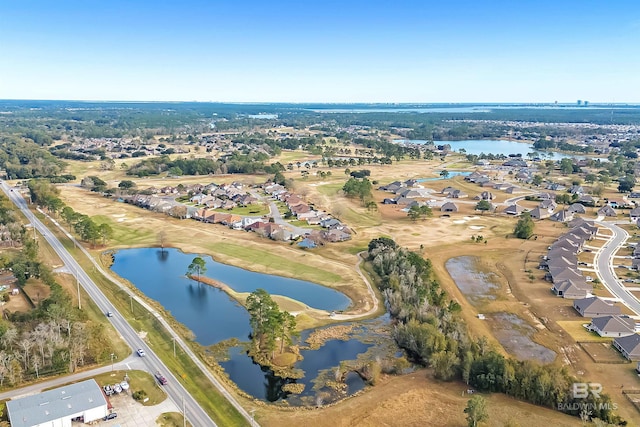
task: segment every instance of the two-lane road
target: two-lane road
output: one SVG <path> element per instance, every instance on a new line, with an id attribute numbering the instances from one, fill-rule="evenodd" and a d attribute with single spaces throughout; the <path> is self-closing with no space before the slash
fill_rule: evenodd
<path id="1" fill-rule="evenodd" d="M 146 344 L 135 331 L 112 305 L 103 293 L 53 234 L 35 216 L 28 208 L 24 198 L 2 181 L 0 186 L 10 199 L 22 212 L 40 234 L 45 238 L 67 267 L 76 274 L 79 283 L 96 304 L 102 312 L 113 311 L 113 316 L 108 319 L 121 335 L 123 340 L 133 349 L 141 348 L 145 350 L 147 356 L 141 359 L 150 373 L 160 372 L 167 378 L 168 382 L 163 388 L 175 405 L 180 408 L 185 408 L 186 417 L 193 426 L 217 426 L 209 416 L 173 375 L 164 364 Z"/>
<path id="2" fill-rule="evenodd" d="M 614 224 L 601 221 L 595 221 L 598 226 L 611 230 L 613 234 L 609 241 L 595 253 L 594 264 L 596 268 L 596 273 L 603 284 L 615 297 L 620 299 L 622 303 L 634 312 L 636 316 L 640 316 L 640 302 L 625 286 L 618 278 L 614 270 L 613 262 L 615 253 L 626 241 L 629 236 L 626 231 Z"/>

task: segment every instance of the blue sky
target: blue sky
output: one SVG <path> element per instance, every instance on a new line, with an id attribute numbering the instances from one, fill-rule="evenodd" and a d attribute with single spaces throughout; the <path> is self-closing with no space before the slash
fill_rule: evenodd
<path id="1" fill-rule="evenodd" d="M 265 102 L 574 102 L 579 99 L 595 102 L 640 102 L 640 3 L 636 0 L 597 1 L 585 0 L 494 1 L 332 0 L 264 1 L 244 0 L 122 1 L 118 0 L 0 0 L 0 99 L 53 99 L 174 101 Z"/>

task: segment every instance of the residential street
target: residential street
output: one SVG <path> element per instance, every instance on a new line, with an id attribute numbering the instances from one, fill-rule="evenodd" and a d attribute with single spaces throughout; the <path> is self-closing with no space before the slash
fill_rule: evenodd
<path id="1" fill-rule="evenodd" d="M 640 316 L 640 302 L 625 286 L 617 277 L 614 270 L 614 254 L 626 241 L 629 236 L 627 232 L 616 225 L 609 222 L 600 221 L 596 221 L 597 225 L 608 229 L 612 231 L 613 235 L 609 241 L 595 253 L 594 260 L 594 265 L 598 276 L 603 285 L 626 306 L 634 312 L 636 316 Z"/>

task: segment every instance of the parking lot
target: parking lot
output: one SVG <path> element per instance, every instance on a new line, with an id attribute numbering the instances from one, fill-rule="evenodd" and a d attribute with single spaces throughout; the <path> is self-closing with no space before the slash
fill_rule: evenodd
<path id="1" fill-rule="evenodd" d="M 169 399 L 165 399 L 162 403 L 154 406 L 144 406 L 133 399 L 129 391 L 109 396 L 109 401 L 113 407 L 112 412 L 117 413 L 117 417 L 111 420 L 92 423 L 92 425 L 98 426 L 123 427 L 147 427 L 156 425 L 156 420 L 162 413 L 171 412 L 180 412 L 179 408 Z M 74 423 L 74 427 L 85 424 Z"/>

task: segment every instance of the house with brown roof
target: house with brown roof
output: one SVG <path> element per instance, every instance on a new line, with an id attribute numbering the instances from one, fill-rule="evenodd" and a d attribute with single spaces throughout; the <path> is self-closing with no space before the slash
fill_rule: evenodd
<path id="1" fill-rule="evenodd" d="M 215 223 L 213 224 L 219 223 L 223 223 L 227 221 L 231 218 L 231 214 L 218 212 L 214 212 L 213 214 L 205 219 L 206 222 Z"/>

